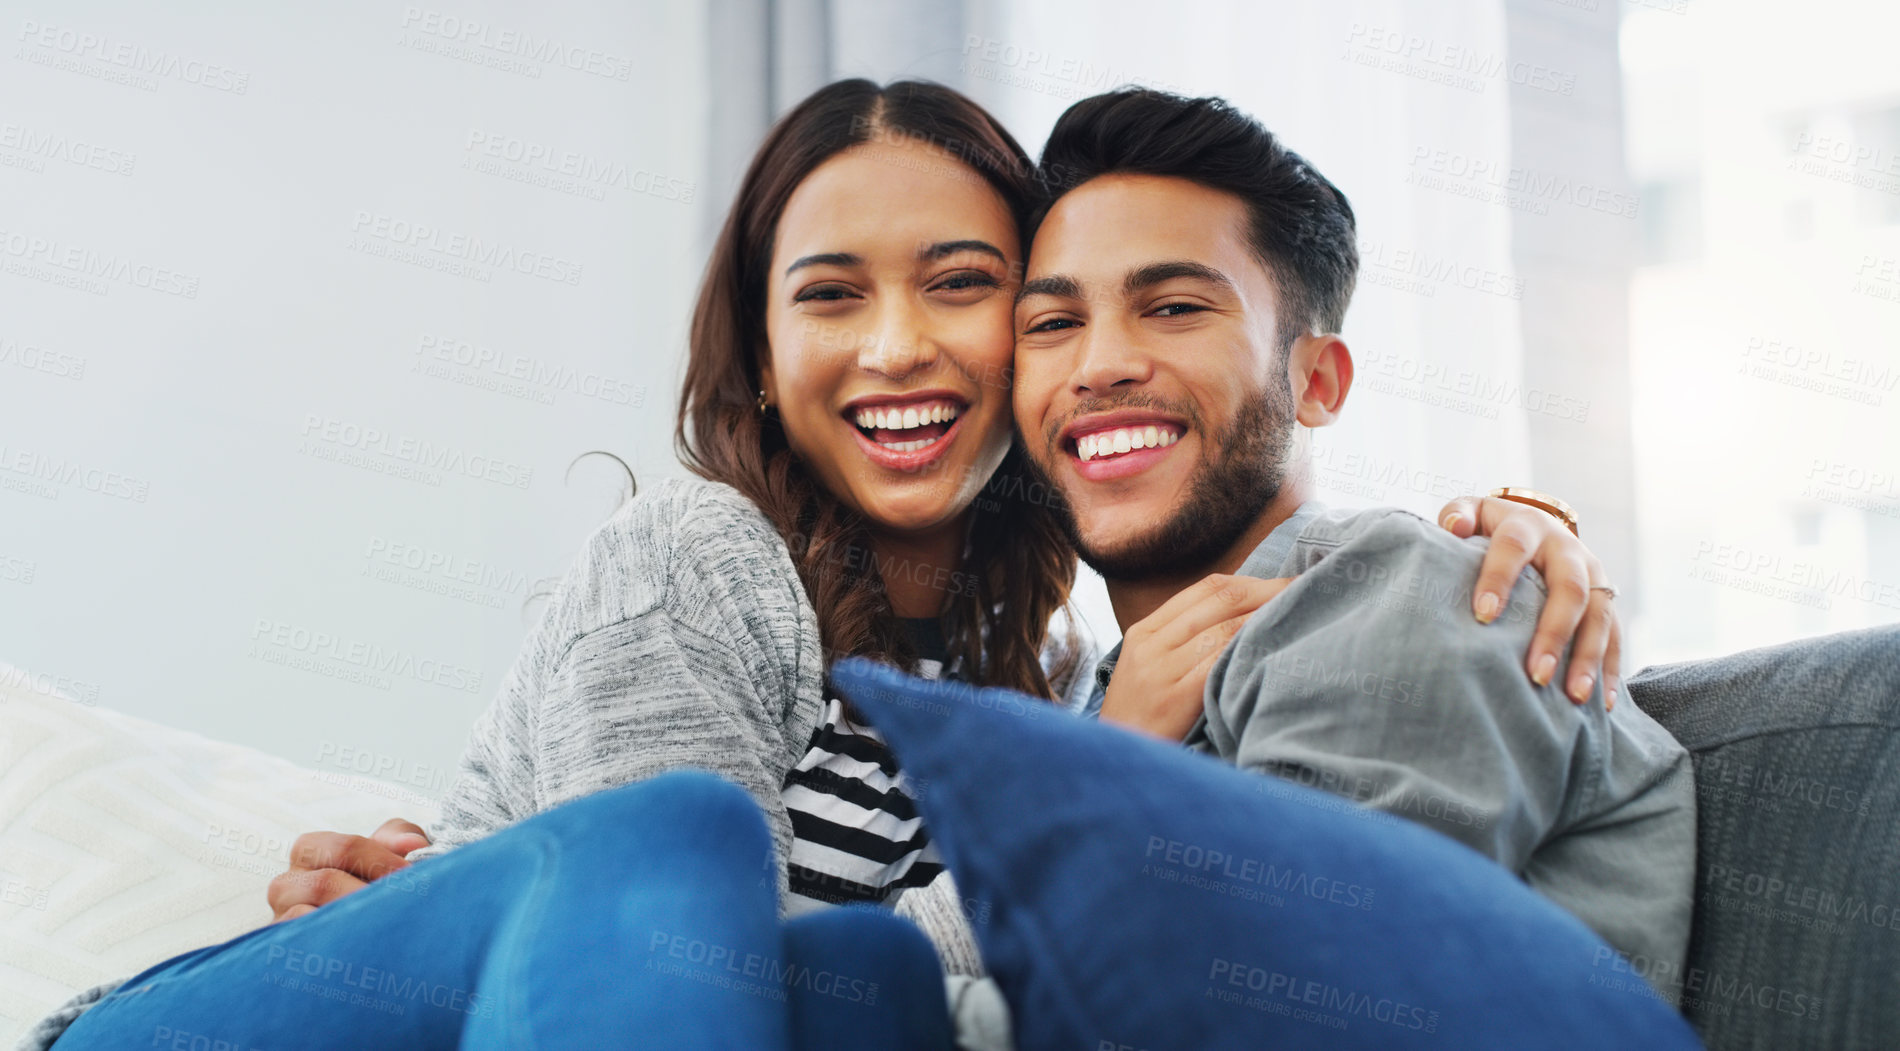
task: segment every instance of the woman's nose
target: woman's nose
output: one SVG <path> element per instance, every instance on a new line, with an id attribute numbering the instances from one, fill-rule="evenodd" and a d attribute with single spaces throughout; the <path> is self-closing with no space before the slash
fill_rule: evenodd
<path id="1" fill-rule="evenodd" d="M 860 346 L 859 367 L 895 379 L 901 379 L 915 372 L 928 368 L 937 361 L 938 349 L 921 312 L 909 304 L 891 303 L 879 310 L 876 328 Z"/>

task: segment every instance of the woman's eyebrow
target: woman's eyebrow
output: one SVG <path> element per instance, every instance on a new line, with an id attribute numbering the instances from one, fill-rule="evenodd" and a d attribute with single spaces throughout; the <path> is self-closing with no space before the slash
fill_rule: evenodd
<path id="1" fill-rule="evenodd" d="M 789 275 L 797 270 L 805 267 L 821 265 L 831 265 L 847 267 L 863 265 L 863 258 L 855 254 L 843 252 L 813 254 L 802 257 L 792 262 L 786 269 L 785 274 Z"/>
<path id="2" fill-rule="evenodd" d="M 966 239 L 926 244 L 919 248 L 918 257 L 920 261 L 933 261 L 959 252 L 972 251 L 993 256 L 997 261 L 1007 263 L 1007 258 L 998 247 L 986 241 L 975 239 Z"/>

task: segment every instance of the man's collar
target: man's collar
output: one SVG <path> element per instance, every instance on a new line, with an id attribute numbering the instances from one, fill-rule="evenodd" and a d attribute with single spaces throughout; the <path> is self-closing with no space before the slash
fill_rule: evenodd
<path id="1" fill-rule="evenodd" d="M 1270 580 L 1279 574 L 1280 568 L 1292 551 L 1300 535 L 1313 518 L 1325 512 L 1327 508 L 1320 500 L 1308 499 L 1295 509 L 1291 515 L 1272 530 L 1236 570 L 1236 574 Z"/>
<path id="2" fill-rule="evenodd" d="M 1291 515 L 1272 530 L 1237 569 L 1236 574 L 1266 579 L 1276 576 L 1309 522 L 1327 509 L 1323 503 L 1315 499 L 1309 499 L 1301 504 Z M 1086 717 L 1098 717 L 1106 689 L 1121 654 L 1122 645 L 1119 641 L 1098 663 L 1095 670 L 1095 689 L 1079 713 Z"/>

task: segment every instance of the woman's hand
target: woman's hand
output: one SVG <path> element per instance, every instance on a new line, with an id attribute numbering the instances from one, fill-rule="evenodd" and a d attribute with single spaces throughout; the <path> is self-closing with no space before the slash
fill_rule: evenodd
<path id="1" fill-rule="evenodd" d="M 1493 497 L 1463 497 L 1446 504 L 1439 514 L 1439 524 L 1462 539 L 1477 533 L 1491 538 L 1474 591 L 1473 610 L 1480 622 L 1490 623 L 1503 611 L 1512 587 L 1527 564 L 1540 570 L 1547 592 L 1525 666 L 1538 685 L 1549 682 L 1566 647 L 1572 648 L 1566 693 L 1577 704 L 1587 701 L 1594 683 L 1602 680 L 1606 708 L 1613 707 L 1620 682 L 1620 625 L 1608 592 L 1591 588 L 1608 584 L 1601 563 L 1558 518 L 1530 506 Z"/>
<path id="2" fill-rule="evenodd" d="M 1174 742 L 1182 740 L 1202 713 L 1205 682 L 1214 661 L 1253 612 L 1289 585 L 1293 578 L 1265 579 L 1215 573 L 1176 594 L 1147 617 L 1131 626 L 1124 636 L 1121 653 L 1108 686 L 1100 718 Z"/>
<path id="3" fill-rule="evenodd" d="M 295 918 L 356 891 L 387 874 L 410 867 L 405 855 L 430 843 L 426 833 L 418 826 L 401 818 L 392 818 L 367 837 L 324 831 L 306 833 L 295 839 L 290 852 L 290 868 L 272 879 L 266 895 L 274 914 L 273 923 Z"/>

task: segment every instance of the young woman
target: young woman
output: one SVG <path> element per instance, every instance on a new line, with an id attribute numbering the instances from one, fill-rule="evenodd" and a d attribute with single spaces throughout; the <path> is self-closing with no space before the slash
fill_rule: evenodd
<path id="1" fill-rule="evenodd" d="M 370 941 L 386 937 L 355 914 L 320 908 L 417 859 L 518 831 L 507 827 L 587 795 L 683 768 L 707 769 L 743 787 L 766 815 L 788 913 L 838 901 L 893 904 L 930 934 L 950 972 L 981 973 L 953 892 L 888 748 L 826 689 L 825 668 L 836 655 L 859 655 L 1055 700 L 1070 683 L 1089 679 L 1072 639 L 1049 643 L 1050 625 L 1065 608 L 1076 564 L 1041 487 L 1031 485 L 1009 419 L 1013 299 L 1032 191 L 1030 159 L 995 121 L 963 96 L 934 84 L 845 81 L 822 89 L 782 119 L 758 151 L 715 246 L 696 309 L 677 432 L 680 456 L 699 478 L 649 486 L 590 539 L 475 730 L 431 841 L 416 826 L 393 821 L 371 838 L 317 832 L 299 839 L 269 898 L 283 930 Z M 405 927 L 487 923 L 482 908 L 441 895 L 403 897 Z M 1530 548 L 1574 558 L 1580 547 L 1538 511 L 1518 507 L 1508 521 L 1539 539 Z M 41 1026 L 41 1048 L 113 987 L 101 986 Z M 86 1018 L 62 1046 L 110 1046 L 115 1032 Z M 508 893 L 526 897 L 538 886 L 534 869 L 500 874 Z M 1495 564 L 1514 574 L 1525 560 L 1500 546 Z M 497 932 L 487 951 L 505 951 L 509 936 Z"/>

